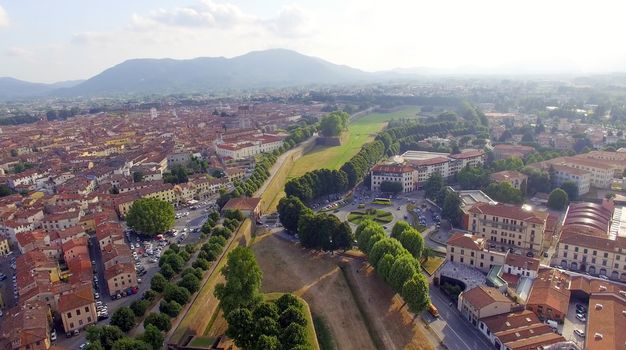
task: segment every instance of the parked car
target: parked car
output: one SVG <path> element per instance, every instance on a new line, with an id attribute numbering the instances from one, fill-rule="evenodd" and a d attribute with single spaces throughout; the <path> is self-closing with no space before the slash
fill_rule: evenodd
<path id="1" fill-rule="evenodd" d="M 576 304 L 576 309 L 577 313 L 585 314 L 587 311 L 586 307 L 584 305 L 580 304 Z"/>
<path id="2" fill-rule="evenodd" d="M 574 329 L 574 334 L 575 334 L 580 337 L 583 338 L 585 338 L 585 332 L 583 330 L 577 329 L 575 331 Z"/>
<path id="3" fill-rule="evenodd" d="M 55 330 L 52 330 L 52 331 L 50 335 L 50 340 L 54 342 L 55 341 L 57 340 L 57 335 Z"/>
<path id="4" fill-rule="evenodd" d="M 586 318 L 584 314 L 580 314 L 580 313 L 576 315 L 576 317 L 579 321 L 584 322 L 586 322 Z"/>

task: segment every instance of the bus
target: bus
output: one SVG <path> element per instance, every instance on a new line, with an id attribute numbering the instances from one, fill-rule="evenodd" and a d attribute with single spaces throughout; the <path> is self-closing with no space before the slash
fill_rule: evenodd
<path id="1" fill-rule="evenodd" d="M 378 204 L 390 205 L 392 204 L 391 199 L 387 198 L 374 198 L 373 203 Z"/>

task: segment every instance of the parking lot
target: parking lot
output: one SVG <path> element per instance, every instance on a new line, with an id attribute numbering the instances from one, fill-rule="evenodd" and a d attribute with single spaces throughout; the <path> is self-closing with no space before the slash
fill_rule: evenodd
<path id="1" fill-rule="evenodd" d="M 7 309 L 15 305 L 17 301 L 17 292 L 14 278 L 15 274 L 14 264 L 15 260 L 15 254 L 13 253 L 6 256 L 0 256 L 0 286 L 1 298 L 3 309 Z"/>
<path id="2" fill-rule="evenodd" d="M 583 334 L 586 334 L 586 319 L 588 311 L 588 306 L 586 301 L 573 298 L 571 298 L 569 306 L 567 315 L 561 329 L 562 335 L 568 340 L 574 341 L 578 345 L 583 349 L 584 343 L 584 338 L 574 332 L 577 330 L 584 332 Z M 580 305 L 584 307 L 584 312 L 577 311 L 577 305 Z M 582 319 L 577 318 L 577 314 L 582 314 L 583 318 Z"/>

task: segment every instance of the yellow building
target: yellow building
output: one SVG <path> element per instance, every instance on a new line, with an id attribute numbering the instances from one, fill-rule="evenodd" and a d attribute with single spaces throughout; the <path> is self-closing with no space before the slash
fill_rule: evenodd
<path id="1" fill-rule="evenodd" d="M 11 252 L 9 241 L 6 237 L 0 237 L 0 255 L 6 255 L 10 253 L 8 252 Z"/>

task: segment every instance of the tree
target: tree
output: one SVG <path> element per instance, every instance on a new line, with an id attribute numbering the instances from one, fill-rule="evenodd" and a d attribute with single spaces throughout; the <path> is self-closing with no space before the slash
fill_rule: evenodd
<path id="1" fill-rule="evenodd" d="M 299 219 L 298 232 L 301 244 L 306 248 L 327 250 L 344 249 L 351 248 L 353 239 L 351 229 L 347 223 L 342 223 L 336 216 L 323 213 L 315 215 L 311 213 L 307 213 Z"/>
<path id="2" fill-rule="evenodd" d="M 393 255 L 389 253 L 387 253 L 378 261 L 378 265 L 376 268 L 377 273 L 388 283 L 389 283 L 389 278 L 391 270 L 392 267 L 395 261 L 395 259 Z"/>
<path id="3" fill-rule="evenodd" d="M 398 239 L 405 230 L 413 229 L 412 228 L 412 226 L 407 222 L 402 220 L 398 220 L 394 225 L 392 229 L 391 236 L 392 237 Z"/>
<path id="4" fill-rule="evenodd" d="M 266 334 L 264 335 L 274 336 L 278 335 L 279 331 L 279 326 L 278 322 L 270 317 L 264 317 L 255 320 L 255 326 L 253 330 L 254 336 L 253 334 L 254 339 L 258 339 L 261 335 Z"/>
<path id="5" fill-rule="evenodd" d="M 200 280 L 193 274 L 188 274 L 184 276 L 183 277 L 179 283 L 180 286 L 188 290 L 190 294 L 191 293 L 194 293 L 199 289 L 200 285 Z"/>
<path id="6" fill-rule="evenodd" d="M 279 315 L 278 307 L 276 303 L 270 302 L 262 302 L 254 308 L 253 315 L 254 319 L 260 319 L 264 317 L 269 317 L 273 319 L 278 319 Z"/>
<path id="7" fill-rule="evenodd" d="M 103 346 L 98 342 L 92 342 L 88 344 L 84 347 L 84 350 L 104 350 Z"/>
<path id="8" fill-rule="evenodd" d="M 297 346 L 302 345 L 307 345 L 307 340 L 306 331 L 304 327 L 296 323 L 292 323 L 286 328 L 281 332 L 280 337 L 281 343 L 284 349 L 293 349 Z"/>
<path id="9" fill-rule="evenodd" d="M 255 321 L 250 310 L 247 308 L 236 308 L 225 314 L 225 318 L 228 324 L 226 335 L 234 340 L 237 347 L 246 349 L 251 347 L 254 342 L 254 336 L 255 336 L 251 330 L 255 328 Z"/>
<path id="10" fill-rule="evenodd" d="M 575 142 L 573 146 L 574 150 L 577 154 L 582 153 L 587 149 L 592 149 L 593 147 L 593 143 L 586 137 L 581 137 L 583 138 L 578 138 Z"/>
<path id="11" fill-rule="evenodd" d="M 349 119 L 349 115 L 344 112 L 337 112 L 337 111 L 329 114 L 321 119 L 320 124 L 320 130 L 323 136 L 330 137 L 337 136 L 343 131 L 347 128 L 347 124 Z"/>
<path id="12" fill-rule="evenodd" d="M 168 302 L 166 301 L 161 301 L 160 305 L 159 306 L 159 311 L 166 314 L 171 317 L 173 318 L 177 316 L 181 310 L 182 306 L 174 300 Z"/>
<path id="13" fill-rule="evenodd" d="M 121 329 L 116 326 L 108 325 L 102 326 L 89 326 L 87 329 L 87 340 L 91 343 L 96 343 L 102 346 L 102 349 L 106 350 L 110 350 L 112 347 L 114 342 L 120 339 L 125 337 L 124 333 Z"/>
<path id="14" fill-rule="evenodd" d="M 521 191 L 513 187 L 510 183 L 506 182 L 493 182 L 485 189 L 485 193 L 495 200 L 499 202 L 514 204 L 521 204 L 523 201 L 523 199 Z"/>
<path id="15" fill-rule="evenodd" d="M 478 166 L 476 167 L 471 167 L 468 165 L 459 171 L 457 175 L 457 180 L 460 186 L 464 189 L 481 189 L 489 184 L 489 175 L 486 169 Z"/>
<path id="16" fill-rule="evenodd" d="M 561 184 L 560 188 L 566 192 L 568 196 L 568 200 L 571 201 L 576 201 L 578 198 L 579 193 L 578 192 L 578 187 L 576 183 L 572 181 L 566 181 Z"/>
<path id="17" fill-rule="evenodd" d="M 403 189 L 402 183 L 398 182 L 388 181 L 382 181 L 380 185 L 380 190 L 381 192 L 394 193 L 400 193 L 404 190 Z"/>
<path id="18" fill-rule="evenodd" d="M 417 314 L 424 310 L 430 304 L 428 283 L 425 278 L 421 273 L 416 273 L 403 285 L 401 294 L 410 309 L 413 313 Z"/>
<path id="19" fill-rule="evenodd" d="M 415 258 L 407 254 L 397 257 L 389 272 L 389 282 L 394 289 L 395 290 L 401 292 L 405 282 L 409 279 L 415 274 L 419 272 L 417 264 Z"/>
<path id="20" fill-rule="evenodd" d="M 152 350 L 152 347 L 147 343 L 143 341 L 126 337 L 116 341 L 113 345 L 111 350 Z"/>
<path id="21" fill-rule="evenodd" d="M 497 172 L 507 170 L 513 170 L 518 171 L 522 169 L 524 165 L 523 161 L 519 158 L 515 157 L 509 157 L 509 158 L 498 160 L 492 163 L 491 169 L 492 167 L 493 172 Z"/>
<path id="22" fill-rule="evenodd" d="M 148 324 L 145 328 L 145 332 L 141 335 L 140 339 L 151 346 L 153 350 L 160 350 L 163 345 L 164 339 L 164 335 L 156 326 L 152 324 Z"/>
<path id="23" fill-rule="evenodd" d="M 284 293 L 280 298 L 276 300 L 276 304 L 278 308 L 279 313 L 281 313 L 290 307 L 295 307 L 301 309 L 303 309 L 303 305 L 297 297 L 290 293 Z"/>
<path id="24" fill-rule="evenodd" d="M 132 310 L 128 307 L 121 307 L 113 313 L 110 324 L 117 327 L 124 332 L 127 332 L 132 329 L 135 325 L 135 316 Z"/>
<path id="25" fill-rule="evenodd" d="M 460 207 L 461 205 L 461 200 L 459 196 L 456 192 L 446 191 L 443 203 L 442 212 L 442 217 L 447 219 L 452 225 L 459 225 L 463 214 Z"/>
<path id="26" fill-rule="evenodd" d="M 157 292 L 163 292 L 163 291 L 168 283 L 167 279 L 161 273 L 157 272 L 152 278 L 150 282 L 151 286 L 151 289 Z"/>
<path id="27" fill-rule="evenodd" d="M 379 260 L 386 254 L 390 254 L 395 257 L 404 249 L 401 244 L 398 240 L 388 237 L 384 237 L 372 245 L 371 251 L 368 256 L 368 260 L 373 266 L 378 267 Z"/>
<path id="28" fill-rule="evenodd" d="M 551 209 L 560 211 L 566 208 L 569 202 L 568 195 L 564 190 L 558 188 L 553 190 L 550 194 L 548 198 L 547 206 Z"/>
<path id="29" fill-rule="evenodd" d="M 296 323 L 306 327 L 307 321 L 301 308 L 293 306 L 290 306 L 280 314 L 278 320 L 280 327 L 285 328 L 292 323 Z"/>
<path id="30" fill-rule="evenodd" d="M 427 180 L 424 184 L 423 188 L 425 192 L 425 196 L 431 199 L 434 198 L 437 193 L 442 189 L 444 185 L 444 181 L 442 176 L 438 173 L 433 173 Z"/>
<path id="31" fill-rule="evenodd" d="M 170 264 L 166 263 L 165 263 L 161 266 L 160 270 L 160 274 L 166 278 L 167 280 L 171 280 L 172 278 L 175 274 L 175 272 Z"/>
<path id="32" fill-rule="evenodd" d="M 226 283 L 221 283 L 216 286 L 215 291 L 215 295 L 220 301 L 222 308 L 226 314 L 239 307 L 250 307 L 259 303 L 261 299 L 259 292 L 262 278 L 262 273 L 251 249 L 247 247 L 238 246 L 229 253 L 227 259 L 227 265 L 222 269 L 221 273 L 225 277 Z"/>
<path id="33" fill-rule="evenodd" d="M 8 185 L 4 184 L 0 184 L 0 197 L 4 197 L 13 194 L 14 192 Z"/>
<path id="34" fill-rule="evenodd" d="M 142 299 L 149 301 L 153 301 L 158 295 L 159 294 L 155 291 L 151 289 L 146 291 L 143 294 Z"/>
<path id="35" fill-rule="evenodd" d="M 164 299 L 167 301 L 175 301 L 181 305 L 185 305 L 189 301 L 190 297 L 190 293 L 186 288 L 172 284 L 168 284 L 165 288 L 164 293 Z"/>
<path id="36" fill-rule="evenodd" d="M 130 307 L 136 317 L 140 317 L 144 315 L 150 303 L 146 300 L 136 300 L 131 303 Z"/>
<path id="37" fill-rule="evenodd" d="M 262 334 L 258 339 L 255 345 L 254 350 L 277 350 L 281 349 L 281 345 L 279 340 L 278 339 L 275 335 L 270 335 Z"/>
<path id="38" fill-rule="evenodd" d="M 131 207 L 126 217 L 127 224 L 132 228 L 144 234 L 151 236 L 167 231 L 175 222 L 175 214 L 173 206 L 167 202 L 153 198 L 142 198 L 135 201 Z"/>
<path id="39" fill-rule="evenodd" d="M 314 214 L 298 197 L 292 196 L 288 196 L 290 197 L 285 197 L 280 200 L 277 208 L 279 215 L 279 219 L 284 228 L 291 232 L 297 232 L 298 226 L 298 222 L 300 217 L 306 214 Z"/>
<path id="40" fill-rule="evenodd" d="M 171 327 L 171 323 L 170 318 L 167 314 L 161 313 L 152 312 L 145 317 L 144 323 L 144 327 L 147 327 L 148 325 L 152 325 L 162 331 L 167 332 Z"/>
<path id="41" fill-rule="evenodd" d="M 413 228 L 410 228 L 403 231 L 398 239 L 402 245 L 413 257 L 419 261 L 422 255 L 425 245 L 424 239 L 418 231 Z"/>

